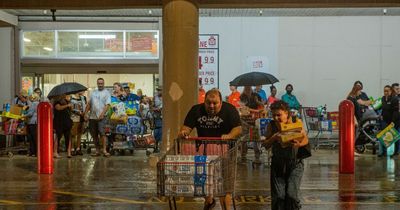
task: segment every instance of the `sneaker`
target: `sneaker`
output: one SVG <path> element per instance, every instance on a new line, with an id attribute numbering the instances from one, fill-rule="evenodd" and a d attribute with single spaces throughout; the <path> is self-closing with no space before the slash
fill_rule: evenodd
<path id="1" fill-rule="evenodd" d="M 203 210 L 210 210 L 214 208 L 216 204 L 216 200 L 214 198 L 212 202 L 213 203 L 205 203 L 204 206 Z"/>
<path id="2" fill-rule="evenodd" d="M 354 152 L 354 156 L 361 156 L 363 154 L 356 152 Z"/>

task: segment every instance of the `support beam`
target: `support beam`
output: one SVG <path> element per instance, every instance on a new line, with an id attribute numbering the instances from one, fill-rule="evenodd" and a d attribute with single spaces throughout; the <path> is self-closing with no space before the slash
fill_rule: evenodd
<path id="1" fill-rule="evenodd" d="M 198 84 L 198 45 L 199 23 L 199 10 L 197 4 L 191 0 L 164 0 L 162 25 L 163 33 L 163 116 L 163 131 L 162 151 L 164 152 L 171 147 L 174 140 L 177 136 L 179 129 L 183 125 L 184 119 L 187 113 L 192 106 L 197 103 Z"/>
<path id="2" fill-rule="evenodd" d="M 197 0 L 199 8 L 326 8 L 359 7 L 400 7 L 400 0 Z M 69 10 L 74 9 L 74 10 L 97 9 L 118 9 L 141 8 L 162 8 L 162 0 L 83 0 L 71 0 L 67 1 L 61 0 L 0 0 L 0 9 L 58 9 Z"/>
<path id="3" fill-rule="evenodd" d="M 18 20 L 17 16 L 12 15 L 0 10 L 0 27 L 9 26 L 17 26 L 18 24 Z"/>

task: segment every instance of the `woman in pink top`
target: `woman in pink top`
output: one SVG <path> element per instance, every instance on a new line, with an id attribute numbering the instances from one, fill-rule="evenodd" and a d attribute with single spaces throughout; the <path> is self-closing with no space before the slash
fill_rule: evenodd
<path id="1" fill-rule="evenodd" d="M 279 100 L 280 99 L 276 98 L 277 90 L 275 86 L 271 85 L 270 88 L 271 95 L 268 98 L 267 103 L 269 107 L 272 103 L 273 103 Z"/>

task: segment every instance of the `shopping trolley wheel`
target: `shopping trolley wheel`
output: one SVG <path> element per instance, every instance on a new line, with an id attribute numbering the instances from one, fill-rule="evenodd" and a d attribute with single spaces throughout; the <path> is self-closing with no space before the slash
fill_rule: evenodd
<path id="1" fill-rule="evenodd" d="M 366 149 L 366 146 L 364 145 L 356 145 L 356 147 L 355 148 L 358 153 L 364 153 Z"/>
<path id="2" fill-rule="evenodd" d="M 7 154 L 9 158 L 11 158 L 15 155 L 11 152 L 7 152 L 9 153 Z"/>

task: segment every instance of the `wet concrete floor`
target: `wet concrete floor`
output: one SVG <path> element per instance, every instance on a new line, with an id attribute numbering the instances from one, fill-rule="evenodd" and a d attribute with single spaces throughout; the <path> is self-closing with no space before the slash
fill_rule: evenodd
<path id="1" fill-rule="evenodd" d="M 156 194 L 156 169 L 150 167 L 144 151 L 139 151 L 133 156 L 92 157 L 88 155 L 80 156 L 69 159 L 65 157 L 55 160 L 55 166 L 54 175 L 37 175 L 37 158 L 16 155 L 12 158 L 0 157 L 0 209 L 147 209 L 168 209 L 168 202 L 163 198 L 158 198 Z M 400 209 L 400 160 L 398 156 L 394 159 L 379 158 L 369 153 L 356 158 L 356 175 L 338 175 L 338 152 L 330 149 L 324 150 L 320 149 L 314 153 L 312 157 L 305 161 L 305 171 L 301 187 L 303 209 L 372 209 Z M 238 163 L 238 175 L 236 183 L 236 200 L 237 209 L 270 209 L 269 174 L 269 168 L 266 162 L 253 168 L 250 160 Z M 202 209 L 203 198 L 177 198 L 178 209 Z M 215 209 L 221 209 L 218 204 Z M 253 157 L 248 154 L 249 159 Z"/>

